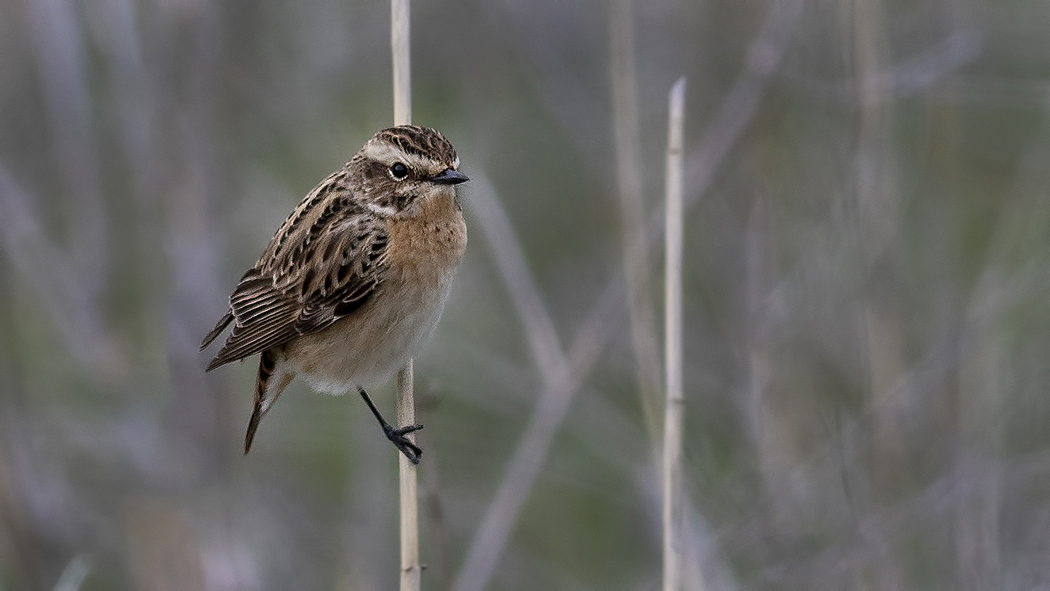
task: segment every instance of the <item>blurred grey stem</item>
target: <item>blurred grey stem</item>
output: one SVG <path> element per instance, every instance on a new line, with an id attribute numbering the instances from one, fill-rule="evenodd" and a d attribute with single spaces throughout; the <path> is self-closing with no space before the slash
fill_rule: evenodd
<path id="1" fill-rule="evenodd" d="M 77 3 L 69 0 L 39 0 L 26 5 L 31 26 L 30 36 L 35 45 L 35 53 L 44 93 L 44 100 L 55 141 L 56 155 L 63 164 L 55 171 L 62 182 L 64 198 L 61 206 L 65 219 L 64 232 L 68 238 L 67 259 L 79 270 L 78 289 L 86 293 L 85 297 L 95 305 L 106 288 L 109 275 L 109 244 L 110 226 L 103 201 L 101 164 L 99 155 L 102 150 L 94 123 L 89 62 L 85 41 L 78 26 Z"/>
<path id="2" fill-rule="evenodd" d="M 400 591 L 419 591 L 421 583 L 421 567 L 419 559 L 418 506 L 418 490 L 416 466 L 403 454 L 399 453 L 400 544 Z M 411 123 L 410 43 L 409 0 L 391 0 L 391 37 L 394 109 L 394 125 L 403 125 Z M 399 372 L 397 380 L 398 391 L 397 400 L 397 423 L 402 427 L 415 424 L 413 385 L 413 364 L 410 360 Z"/>
<path id="3" fill-rule="evenodd" d="M 639 395 L 648 433 L 655 447 L 658 436 L 659 390 L 659 358 L 654 306 L 649 289 L 650 277 L 650 259 L 643 188 L 636 72 L 632 0 L 616 0 L 611 9 L 610 36 L 610 61 L 617 181 L 621 215 L 621 234 L 632 343 L 636 364 Z"/>
<path id="4" fill-rule="evenodd" d="M 78 289 L 83 272 L 61 247 L 48 236 L 40 214 L 33 205 L 42 199 L 18 183 L 13 173 L 4 162 L 0 161 L 0 251 L 10 259 L 14 274 L 18 280 L 32 289 L 39 301 L 56 321 L 58 333 L 71 356 L 82 368 L 89 368 L 97 375 L 102 373 L 102 368 L 110 367 L 116 355 L 96 301 L 82 289 Z M 49 273 L 41 273 L 38 269 L 48 269 Z"/>
<path id="5" fill-rule="evenodd" d="M 666 161 L 665 306 L 665 366 L 666 400 L 663 455 L 663 488 L 662 507 L 663 529 L 663 591 L 678 591 L 681 586 L 682 562 L 682 430 L 683 426 L 682 339 L 682 251 L 683 245 L 682 166 L 685 78 L 681 77 L 673 86 L 669 99 L 669 129 Z"/>
<path id="6" fill-rule="evenodd" d="M 706 192 L 720 166 L 752 120 L 767 83 L 782 61 L 789 42 L 797 27 L 806 0 L 777 0 L 768 10 L 754 39 L 748 47 L 745 66 L 720 104 L 716 113 L 710 123 L 706 125 L 699 145 L 691 150 L 687 158 L 683 176 L 685 184 L 691 188 L 690 193 L 684 195 L 684 206 L 688 209 Z M 658 216 L 654 215 L 653 220 L 658 220 Z"/>
<path id="7" fill-rule="evenodd" d="M 864 471 L 853 475 L 869 485 L 851 487 L 852 502 L 863 510 L 880 502 L 870 491 L 893 489 L 908 469 L 911 455 L 905 425 L 913 403 L 907 400 L 908 390 L 897 388 L 904 375 L 907 363 L 899 310 L 903 303 L 897 288 L 901 281 L 900 254 L 896 249 L 901 240 L 899 171 L 892 151 L 896 144 L 894 103 L 881 101 L 879 74 L 889 55 L 886 9 L 882 0 L 855 0 L 849 8 L 853 37 L 852 65 L 858 91 L 857 140 L 854 164 L 855 183 L 853 193 L 847 192 L 846 212 L 852 216 L 843 222 L 844 234 L 856 236 L 855 255 L 866 283 L 874 287 L 859 295 L 856 316 L 860 332 L 860 348 L 865 364 L 867 405 L 870 409 L 871 446 Z M 872 520 L 861 530 L 872 551 L 870 560 L 883 566 L 874 572 L 873 586 L 884 589 L 901 588 L 908 576 L 890 557 L 893 532 L 882 521 Z"/>
<path id="8" fill-rule="evenodd" d="M 620 311 L 620 290 L 607 289 L 580 330 L 568 354 L 564 353 L 552 319 L 530 274 L 523 250 L 493 187 L 484 175 L 478 173 L 473 181 L 478 190 L 469 202 L 495 257 L 497 266 L 527 337 L 535 362 L 544 382 L 542 392 L 494 497 L 487 509 L 470 546 L 453 588 L 459 591 L 480 591 L 486 587 L 499 561 L 521 509 L 546 458 L 553 440 L 569 409 L 575 393 L 606 344 L 616 323 L 612 317 Z"/>
<path id="9" fill-rule="evenodd" d="M 616 328 L 615 317 L 623 306 L 622 294 L 617 288 L 618 277 L 603 291 L 598 303 L 579 329 L 567 356 L 569 372 L 564 382 L 544 372 L 545 386 L 501 483 L 471 543 L 453 588 L 457 591 L 479 591 L 486 587 L 502 554 L 521 509 L 530 492 L 553 439 L 581 382 L 590 371 Z M 715 172 L 753 117 L 758 101 L 771 74 L 779 64 L 797 23 L 804 0 L 779 0 L 766 14 L 759 32 L 749 46 L 747 66 L 735 82 L 706 130 L 699 147 L 692 151 L 687 170 L 683 177 L 693 189 L 682 205 L 687 209 L 692 206 L 712 182 Z M 489 232 L 481 205 L 487 200 L 499 206 L 489 183 L 474 179 L 479 192 L 471 202 L 485 232 Z M 514 276 L 498 262 L 509 290 L 514 294 L 516 285 L 526 285 L 534 292 L 529 300 L 535 300 L 542 310 L 542 302 L 530 277 Z M 488 236 L 490 245 L 497 254 L 508 250 L 507 242 Z M 523 325 L 534 329 L 531 318 L 516 300 L 515 305 Z"/>

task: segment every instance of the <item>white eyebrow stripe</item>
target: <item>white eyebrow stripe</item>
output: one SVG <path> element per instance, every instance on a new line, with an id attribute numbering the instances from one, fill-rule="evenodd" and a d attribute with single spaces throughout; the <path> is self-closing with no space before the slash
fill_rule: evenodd
<path id="1" fill-rule="evenodd" d="M 368 142 L 364 149 L 364 154 L 369 159 L 389 165 L 397 161 L 400 161 L 412 168 L 419 170 L 427 170 L 433 166 L 433 161 L 415 154 L 407 154 L 386 143 L 380 142 Z"/>

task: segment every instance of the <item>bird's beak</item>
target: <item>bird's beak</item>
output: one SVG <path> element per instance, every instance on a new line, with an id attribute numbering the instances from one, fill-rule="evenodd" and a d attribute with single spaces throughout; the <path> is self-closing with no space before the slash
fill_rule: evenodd
<path id="1" fill-rule="evenodd" d="M 430 179 L 433 182 L 439 184 L 455 185 L 470 180 L 466 175 L 451 168 L 449 168 Z"/>

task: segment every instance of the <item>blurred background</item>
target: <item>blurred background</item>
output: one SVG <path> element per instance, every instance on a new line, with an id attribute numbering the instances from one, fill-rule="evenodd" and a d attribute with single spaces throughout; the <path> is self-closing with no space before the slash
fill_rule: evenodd
<path id="1" fill-rule="evenodd" d="M 1050 590 L 1050 156 L 1050 3 L 1026 0 L 481 1 L 416 1 L 412 16 L 414 122 L 442 129 L 457 148 L 471 181 L 459 191 L 472 239 L 441 325 L 415 366 L 420 433 L 424 590 L 657 590 L 660 578 L 659 444 L 662 430 L 662 218 L 668 90 L 686 75 L 684 332 L 686 589 Z M 392 590 L 398 577 L 396 454 L 358 397 L 321 397 L 296 381 L 263 423 L 250 456 L 239 453 L 253 393 L 254 361 L 204 374 L 200 340 L 226 308 L 229 293 L 295 203 L 392 119 L 388 3 L 338 0 L 2 0 L 0 9 L 0 590 Z M 380 407 L 393 414 L 393 384 L 372 390 Z"/>

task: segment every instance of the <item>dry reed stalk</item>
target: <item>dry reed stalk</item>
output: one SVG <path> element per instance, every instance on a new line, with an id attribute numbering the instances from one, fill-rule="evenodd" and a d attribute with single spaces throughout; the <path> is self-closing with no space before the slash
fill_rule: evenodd
<path id="1" fill-rule="evenodd" d="M 400 591 L 419 591 L 421 583 L 421 567 L 419 559 L 418 502 L 417 476 L 416 467 L 403 453 L 398 453 L 399 469 L 400 539 L 400 554 L 401 560 Z M 411 359 L 398 374 L 397 422 L 400 427 L 415 424 L 413 388 L 413 365 Z"/>
<path id="2" fill-rule="evenodd" d="M 394 121 L 395 125 L 411 124 L 410 33 L 410 9 L 409 0 L 391 0 L 391 40 L 393 79 Z"/>
<path id="3" fill-rule="evenodd" d="M 421 567 L 419 558 L 418 503 L 418 488 L 416 466 L 403 454 L 398 454 L 399 470 L 400 538 L 400 591 L 419 591 L 421 583 Z M 411 124 L 411 105 L 409 0 L 391 0 L 391 38 L 393 81 L 394 125 Z M 415 424 L 413 385 L 413 365 L 411 360 L 400 370 L 397 379 L 398 392 L 397 399 L 397 424 L 402 427 Z"/>
<path id="4" fill-rule="evenodd" d="M 666 166 L 665 301 L 665 380 L 667 392 L 665 414 L 663 462 L 663 591 L 679 591 L 681 584 L 682 559 L 682 500 L 681 496 L 682 416 L 682 244 L 683 240 L 682 165 L 685 77 L 676 82 L 669 95 L 669 129 Z"/>

